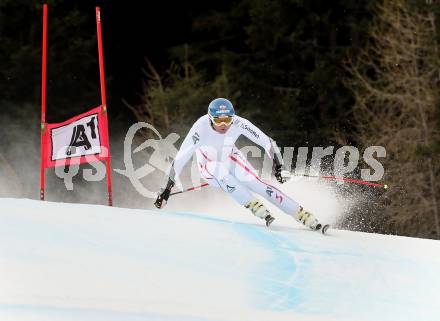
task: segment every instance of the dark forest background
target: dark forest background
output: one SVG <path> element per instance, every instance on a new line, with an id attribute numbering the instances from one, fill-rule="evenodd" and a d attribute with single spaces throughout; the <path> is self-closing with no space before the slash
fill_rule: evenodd
<path id="1" fill-rule="evenodd" d="M 206 112 L 208 101 L 220 96 L 230 98 L 239 114 L 251 120 L 283 146 L 332 146 L 353 145 L 362 150 L 371 145 L 381 145 L 387 149 L 384 181 L 391 185 L 388 191 L 342 185 L 342 192 L 368 196 L 368 200 L 353 209 L 341 226 L 348 228 L 421 237 L 440 238 L 439 209 L 439 105 L 438 88 L 440 76 L 438 15 L 440 6 L 436 1 L 322 0 L 253 0 L 188 2 L 87 1 L 49 0 L 47 122 L 59 122 L 100 104 L 94 7 L 98 4 L 101 8 L 111 138 L 113 146 L 120 144 L 129 126 L 138 120 L 150 122 L 165 135 L 174 131 L 183 136 L 193 121 Z M 38 173 L 23 172 L 21 160 L 38 165 L 40 103 L 42 6 L 38 1 L 0 0 L 0 147 L 0 173 L 3 181 L 11 182 L 9 188 L 2 194 L 38 198 Z M 113 154 L 115 165 L 121 156 L 116 150 Z"/>

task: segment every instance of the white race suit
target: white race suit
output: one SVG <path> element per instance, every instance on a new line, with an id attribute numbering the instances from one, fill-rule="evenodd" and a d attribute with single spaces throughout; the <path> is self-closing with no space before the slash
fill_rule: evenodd
<path id="1" fill-rule="evenodd" d="M 232 196 L 235 201 L 242 205 L 246 205 L 251 201 L 257 199 L 250 193 L 253 192 L 263 197 L 289 215 L 293 215 L 299 211 L 299 204 L 276 187 L 265 182 L 258 176 L 256 171 L 235 145 L 236 140 L 243 135 L 264 149 L 272 160 L 274 156 L 274 145 L 272 140 L 258 128 L 245 118 L 234 116 L 233 124 L 226 133 L 218 133 L 212 126 L 208 115 L 204 115 L 195 122 L 183 142 L 175 158 L 171 172 L 170 178 L 175 181 L 181 173 L 183 168 L 195 152 L 197 158 L 198 168 L 202 177 L 208 182 L 210 186 L 219 187 Z"/>

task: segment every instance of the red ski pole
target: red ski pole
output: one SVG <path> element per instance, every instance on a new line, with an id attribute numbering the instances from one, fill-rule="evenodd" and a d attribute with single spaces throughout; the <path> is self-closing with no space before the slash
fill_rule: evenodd
<path id="1" fill-rule="evenodd" d="M 324 179 L 330 180 L 343 181 L 348 183 L 352 183 L 356 184 L 369 186 L 376 187 L 381 187 L 385 189 L 388 189 L 388 185 L 386 184 L 367 182 L 368 181 L 359 180 L 348 178 L 332 176 L 323 176 L 313 175 L 304 174 L 300 175 L 296 175 L 294 176 L 299 176 Z"/>
<path id="2" fill-rule="evenodd" d="M 182 193 L 191 191 L 195 190 L 199 188 L 205 187 L 206 186 L 210 184 L 207 183 L 203 183 L 202 185 L 196 186 L 180 191 L 172 193 L 170 193 L 170 196 Z"/>

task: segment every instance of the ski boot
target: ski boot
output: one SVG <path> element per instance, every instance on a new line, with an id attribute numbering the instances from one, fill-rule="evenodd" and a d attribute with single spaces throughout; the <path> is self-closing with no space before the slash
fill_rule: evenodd
<path id="1" fill-rule="evenodd" d="M 302 206 L 300 206 L 298 212 L 293 215 L 294 219 L 313 230 L 320 230 L 322 226 L 318 221 L 313 215 L 313 214 L 304 210 Z"/>
<path id="2" fill-rule="evenodd" d="M 258 217 L 265 220 L 266 224 L 267 227 L 271 226 L 269 225 L 276 219 L 272 216 L 271 216 L 269 212 L 264 205 L 264 204 L 257 200 L 252 200 L 254 201 L 250 201 L 247 205 L 244 206 L 249 209 L 250 209 L 253 214 Z"/>

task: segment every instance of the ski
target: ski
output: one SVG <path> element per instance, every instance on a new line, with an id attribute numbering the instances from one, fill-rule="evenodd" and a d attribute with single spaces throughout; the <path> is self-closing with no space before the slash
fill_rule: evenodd
<path id="1" fill-rule="evenodd" d="M 326 235 L 324 234 L 326 234 L 328 229 L 330 226 L 329 224 L 326 224 L 322 226 L 321 230 L 322 234 Z"/>
<path id="2" fill-rule="evenodd" d="M 319 223 L 318 223 L 314 229 L 313 230 L 317 231 L 321 231 L 322 234 L 326 234 L 327 231 L 330 226 L 329 224 L 325 224 L 323 225 Z"/>

